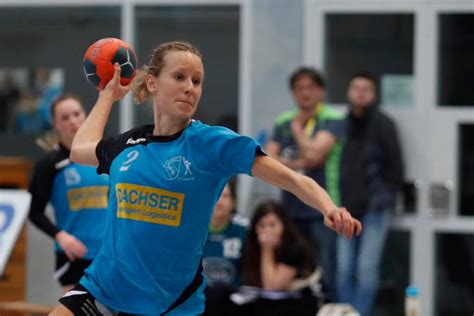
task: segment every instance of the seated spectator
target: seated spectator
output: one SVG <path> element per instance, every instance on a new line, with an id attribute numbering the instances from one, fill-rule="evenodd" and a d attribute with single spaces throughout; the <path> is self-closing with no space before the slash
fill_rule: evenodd
<path id="1" fill-rule="evenodd" d="M 229 182 L 225 187 L 215 207 L 209 230 L 209 235 L 203 250 L 203 260 L 204 272 L 208 285 L 205 292 L 206 296 L 206 306 L 205 315 L 224 315 L 229 307 L 229 295 L 240 286 L 241 278 L 241 259 L 242 249 L 247 232 L 248 219 L 235 214 L 235 191 L 234 182 Z"/>
<path id="2" fill-rule="evenodd" d="M 280 205 L 274 202 L 264 202 L 258 206 L 253 217 L 244 252 L 243 280 L 245 285 L 258 289 L 257 298 L 249 300 L 249 291 L 240 291 L 249 303 L 240 305 L 239 314 L 254 315 L 315 315 L 318 308 L 318 298 L 313 295 L 311 288 L 316 281 L 313 264 L 310 245 L 300 234 Z M 251 290 L 255 293 L 255 289 Z"/>

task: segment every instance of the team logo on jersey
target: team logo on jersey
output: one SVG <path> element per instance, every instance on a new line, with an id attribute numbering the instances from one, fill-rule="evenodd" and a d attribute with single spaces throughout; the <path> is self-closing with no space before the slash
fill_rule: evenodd
<path id="1" fill-rule="evenodd" d="M 65 181 L 65 182 L 67 186 L 76 185 L 80 183 L 81 179 L 81 177 L 77 170 L 74 168 L 69 168 L 64 171 Z"/>
<path id="2" fill-rule="evenodd" d="M 164 165 L 165 177 L 169 180 L 177 180 L 181 181 L 194 180 L 192 169 L 192 164 L 186 157 L 182 156 L 176 156 L 167 160 Z"/>
<path id="3" fill-rule="evenodd" d="M 138 139 L 129 138 L 126 143 L 126 145 L 134 145 L 138 144 L 142 142 L 146 142 L 146 138 L 136 138 Z"/>
<path id="4" fill-rule="evenodd" d="M 233 263 L 225 258 L 217 257 L 207 257 L 203 259 L 203 266 L 204 274 L 206 278 L 206 282 L 210 285 L 221 284 L 231 284 L 235 280 L 237 273 L 236 269 Z"/>
<path id="5" fill-rule="evenodd" d="M 241 254 L 242 242 L 240 238 L 227 238 L 229 239 L 224 239 L 223 244 L 223 256 L 226 258 L 230 258 L 235 259 L 240 258 Z"/>

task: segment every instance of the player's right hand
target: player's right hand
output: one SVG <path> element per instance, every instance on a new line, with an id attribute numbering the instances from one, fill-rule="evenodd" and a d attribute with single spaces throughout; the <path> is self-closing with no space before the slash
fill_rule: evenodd
<path id="1" fill-rule="evenodd" d="M 64 231 L 60 231 L 55 237 L 56 240 L 70 261 L 75 261 L 76 259 L 80 259 L 85 256 L 87 252 L 87 248 L 82 242 L 72 235 Z"/>
<path id="2" fill-rule="evenodd" d="M 352 239 L 353 235 L 360 236 L 363 230 L 362 225 L 360 221 L 352 217 L 345 207 L 341 207 L 334 209 L 325 216 L 324 220 L 324 224 L 329 228 L 336 231 L 339 234 L 343 234 L 345 238 L 349 240 Z"/>
<path id="3" fill-rule="evenodd" d="M 121 100 L 131 89 L 133 80 L 128 85 L 124 86 L 120 83 L 120 79 L 121 69 L 119 64 L 115 62 L 114 67 L 114 73 L 113 77 L 107 84 L 104 89 L 100 93 L 101 96 L 104 95 L 112 99 L 113 102 Z"/>

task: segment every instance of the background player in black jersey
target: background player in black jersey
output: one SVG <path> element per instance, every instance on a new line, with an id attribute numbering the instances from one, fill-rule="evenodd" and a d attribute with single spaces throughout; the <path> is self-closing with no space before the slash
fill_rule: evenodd
<path id="1" fill-rule="evenodd" d="M 79 165 L 69 161 L 70 148 L 74 136 L 86 117 L 85 112 L 79 98 L 71 94 L 62 94 L 55 99 L 51 106 L 51 112 L 53 125 L 59 136 L 58 142 L 36 163 L 29 188 L 32 197 L 29 216 L 30 220 L 41 230 L 55 240 L 56 270 L 54 275 L 66 291 L 78 282 L 83 273 L 84 269 L 88 266 L 100 247 L 105 220 L 105 210 L 107 205 L 108 183 L 108 175 L 97 175 L 95 168 Z M 45 208 L 50 201 L 53 206 L 56 220 L 56 225 L 45 215 Z"/>

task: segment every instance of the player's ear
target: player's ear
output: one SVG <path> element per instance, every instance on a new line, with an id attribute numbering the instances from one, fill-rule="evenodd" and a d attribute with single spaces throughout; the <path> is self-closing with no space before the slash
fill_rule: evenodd
<path id="1" fill-rule="evenodd" d="M 156 79 L 153 75 L 149 74 L 147 74 L 145 79 L 146 85 L 146 86 L 148 90 L 152 95 L 156 94 L 157 90 L 157 84 Z"/>

